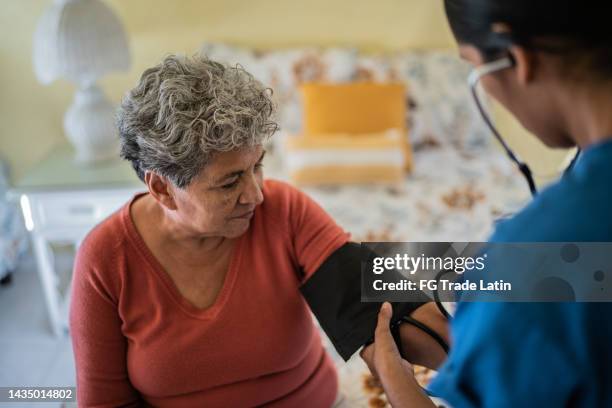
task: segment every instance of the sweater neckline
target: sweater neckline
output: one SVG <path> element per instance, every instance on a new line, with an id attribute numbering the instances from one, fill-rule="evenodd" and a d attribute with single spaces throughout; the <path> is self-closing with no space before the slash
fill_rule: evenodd
<path id="1" fill-rule="evenodd" d="M 196 306 L 181 294 L 177 287 L 170 276 L 166 271 L 146 244 L 138 231 L 130 214 L 131 207 L 134 202 L 148 193 L 146 192 L 137 194 L 123 207 L 121 214 L 122 223 L 130 242 L 134 245 L 139 254 L 148 263 L 156 278 L 160 280 L 168 294 L 177 305 L 187 314 L 195 318 L 208 320 L 216 318 L 230 297 L 233 288 L 240 268 L 243 242 L 245 236 L 248 232 L 237 238 L 232 249 L 230 264 L 220 291 L 212 305 L 203 309 Z"/>

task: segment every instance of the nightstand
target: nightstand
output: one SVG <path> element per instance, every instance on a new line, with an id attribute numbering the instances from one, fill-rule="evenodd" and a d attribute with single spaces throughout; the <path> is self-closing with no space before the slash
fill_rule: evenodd
<path id="1" fill-rule="evenodd" d="M 68 310 L 70 298 L 70 277 L 61 279 L 56 267 L 54 247 L 58 245 L 72 245 L 76 248 L 89 231 L 98 223 L 125 204 L 134 194 L 145 189 L 128 163 L 118 159 L 87 166 L 74 162 L 72 147 L 63 145 L 53 151 L 44 159 L 26 173 L 8 193 L 9 198 L 20 203 L 26 227 L 29 232 L 45 298 L 52 329 L 57 336 L 68 332 Z"/>

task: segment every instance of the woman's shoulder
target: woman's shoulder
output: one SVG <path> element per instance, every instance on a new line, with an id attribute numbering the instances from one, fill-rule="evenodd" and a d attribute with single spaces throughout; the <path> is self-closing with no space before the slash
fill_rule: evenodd
<path id="1" fill-rule="evenodd" d="M 80 244 L 76 255 L 82 260 L 87 259 L 88 263 L 107 259 L 119 249 L 125 242 L 126 233 L 123 223 L 123 219 L 128 210 L 131 200 L 98 224 L 88 233 Z M 100 256 L 100 254 L 105 254 L 109 256 Z"/>
<path id="2" fill-rule="evenodd" d="M 264 196 L 263 211 L 267 216 L 273 215 L 289 221 L 295 221 L 306 216 L 318 218 L 325 217 L 327 213 L 311 197 L 297 188 L 283 181 L 271 179 L 265 179 L 263 191 Z"/>
<path id="3" fill-rule="evenodd" d="M 263 191 L 266 199 L 270 198 L 274 200 L 289 200 L 293 196 L 305 193 L 303 193 L 295 187 L 288 183 L 280 180 L 274 179 L 265 179 Z"/>
<path id="4" fill-rule="evenodd" d="M 263 195 L 264 193 L 264 203 L 262 204 L 263 210 L 269 213 L 286 216 L 290 213 L 295 204 L 301 201 L 309 199 L 306 195 L 295 187 L 283 181 L 272 179 L 266 179 L 264 182 Z"/>

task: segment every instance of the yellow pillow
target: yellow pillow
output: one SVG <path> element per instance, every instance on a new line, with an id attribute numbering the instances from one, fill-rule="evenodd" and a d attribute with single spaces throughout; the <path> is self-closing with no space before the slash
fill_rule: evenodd
<path id="1" fill-rule="evenodd" d="M 289 176 L 294 183 L 300 185 L 311 185 L 369 183 L 397 183 L 402 181 L 404 177 L 405 157 L 402 150 L 404 143 L 403 132 L 397 129 L 391 129 L 385 132 L 366 134 L 361 134 L 358 138 L 351 134 L 310 134 L 306 136 L 298 136 L 288 137 L 285 141 L 285 150 L 284 157 Z"/>
<path id="2" fill-rule="evenodd" d="M 405 133 L 407 116 L 406 91 L 405 86 L 400 83 L 387 83 L 358 82 L 345 84 L 313 83 L 304 84 L 301 88 L 303 100 L 304 124 L 303 132 L 306 137 L 325 137 L 330 134 L 347 133 L 356 136 L 378 132 L 382 132 L 388 129 L 399 129 Z M 412 164 L 411 149 L 406 135 L 404 144 L 401 148 L 406 156 L 405 168 L 409 170 Z"/>
<path id="3" fill-rule="evenodd" d="M 406 125 L 406 93 L 404 85 L 399 83 L 364 83 L 335 84 L 313 83 L 304 84 L 302 88 L 304 115 L 304 134 L 313 134 L 346 133 L 357 134 L 379 132 L 392 128 L 405 129 Z"/>

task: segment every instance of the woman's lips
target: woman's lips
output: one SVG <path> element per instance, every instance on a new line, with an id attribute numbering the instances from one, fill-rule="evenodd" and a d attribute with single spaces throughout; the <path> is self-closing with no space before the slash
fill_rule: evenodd
<path id="1" fill-rule="evenodd" d="M 240 219 L 248 219 L 252 217 L 254 213 L 254 210 L 252 210 L 250 211 L 237 216 L 231 218 Z"/>

